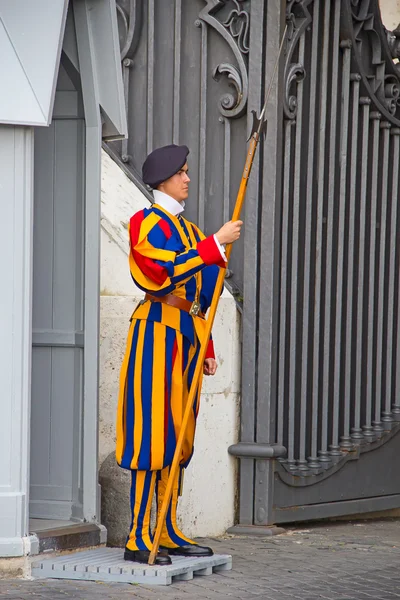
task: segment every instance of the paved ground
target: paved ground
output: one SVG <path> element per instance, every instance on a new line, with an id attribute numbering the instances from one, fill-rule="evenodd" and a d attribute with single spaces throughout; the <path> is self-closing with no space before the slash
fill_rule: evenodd
<path id="1" fill-rule="evenodd" d="M 145 600 L 253 600 L 285 600 L 291 598 L 301 600 L 363 600 L 400 598 L 400 520 L 366 521 L 305 526 L 288 530 L 285 534 L 271 538 L 253 538 L 231 537 L 206 541 L 219 553 L 229 553 L 233 555 L 233 570 L 206 577 L 196 577 L 193 581 L 176 583 L 166 587 L 162 587 L 51 580 L 24 581 L 18 580 L 0 581 L 0 599 L 59 600 L 75 599 L 84 600 L 123 600 L 139 598 Z"/>

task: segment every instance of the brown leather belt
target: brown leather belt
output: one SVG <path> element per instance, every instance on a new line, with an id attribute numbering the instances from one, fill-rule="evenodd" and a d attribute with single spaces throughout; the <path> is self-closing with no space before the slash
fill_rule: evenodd
<path id="1" fill-rule="evenodd" d="M 168 294 L 164 296 L 156 297 L 147 293 L 145 296 L 144 301 L 148 300 L 152 302 L 157 302 L 164 303 L 177 308 L 186 312 L 193 316 L 198 316 L 204 319 L 205 317 L 204 313 L 202 313 L 200 309 L 200 305 L 196 302 L 191 302 L 182 298 L 180 298 L 172 294 Z"/>

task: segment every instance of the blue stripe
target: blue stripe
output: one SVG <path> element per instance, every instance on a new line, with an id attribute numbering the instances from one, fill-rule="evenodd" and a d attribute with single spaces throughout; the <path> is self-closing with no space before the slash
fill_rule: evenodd
<path id="1" fill-rule="evenodd" d="M 166 517 L 166 526 L 168 533 L 168 535 L 171 541 L 178 546 L 188 545 L 188 541 L 180 537 L 176 530 L 174 528 L 172 522 L 172 509 L 173 495 L 171 499 Z M 178 494 L 179 491 L 181 476 L 183 470 L 180 466 L 179 478 L 178 489 Z"/>
<path id="2" fill-rule="evenodd" d="M 189 340 L 192 345 L 194 345 L 195 333 L 193 319 L 188 313 L 184 311 L 179 311 L 181 312 L 180 319 L 180 330 L 183 336 Z"/>
<path id="3" fill-rule="evenodd" d="M 191 238 L 190 240 L 190 235 L 185 222 L 183 218 L 181 218 L 180 217 L 179 222 L 183 229 L 185 233 L 189 243 L 190 247 L 192 247 Z"/>
<path id="4" fill-rule="evenodd" d="M 133 470 L 132 470 L 131 471 L 131 482 L 130 499 L 131 513 L 132 517 L 129 529 L 129 532 L 131 532 L 133 527 L 134 504 L 135 500 L 136 489 L 137 471 Z M 128 542 L 130 535 L 129 533 L 126 540 L 126 544 Z"/>
<path id="5" fill-rule="evenodd" d="M 156 214 L 162 218 L 163 220 L 167 221 L 170 226 L 171 230 L 172 233 L 176 232 L 178 239 L 181 237 L 172 219 L 164 212 L 152 206 L 151 210 Z"/>
<path id="6" fill-rule="evenodd" d="M 183 343 L 183 371 L 184 373 L 188 365 L 189 352 L 192 345 L 188 340 L 184 338 Z"/>
<path id="7" fill-rule="evenodd" d="M 175 285 L 184 280 L 194 275 L 203 268 L 204 268 L 205 264 L 203 263 L 199 265 L 178 275 L 174 276 L 170 278 L 172 283 Z"/>
<path id="8" fill-rule="evenodd" d="M 177 256 L 175 261 L 175 265 L 180 265 L 184 264 L 193 258 L 199 257 L 197 249 L 192 249 L 190 250 L 189 250 L 183 254 Z"/>
<path id="9" fill-rule="evenodd" d="M 190 301 L 194 301 L 196 294 L 196 279 L 194 278 L 190 278 L 185 284 L 185 295 L 186 299 Z"/>
<path id="10" fill-rule="evenodd" d="M 140 321 L 137 321 L 134 326 L 134 332 L 132 340 L 127 375 L 126 396 L 125 400 L 126 422 L 126 434 L 125 447 L 121 463 L 121 467 L 128 469 L 130 469 L 130 467 L 134 451 L 134 400 L 134 373 L 138 336 Z"/>
<path id="11" fill-rule="evenodd" d="M 162 304 L 159 302 L 151 302 L 151 304 L 147 319 L 152 321 L 161 322 L 162 314 Z"/>
<path id="12" fill-rule="evenodd" d="M 167 238 L 164 232 L 157 223 L 148 233 L 147 238 L 151 245 L 155 248 L 164 248 L 165 244 L 166 244 Z"/>
<path id="13" fill-rule="evenodd" d="M 201 241 L 201 239 L 197 229 L 193 224 L 191 224 L 191 228 L 195 237 L 195 238 L 197 242 Z"/>
<path id="14" fill-rule="evenodd" d="M 163 467 L 170 465 L 172 462 L 176 446 L 176 439 L 171 406 L 171 397 L 172 377 L 173 365 L 172 363 L 173 349 L 176 338 L 176 331 L 166 326 L 166 374 L 168 393 L 168 398 L 167 402 L 168 406 L 168 421 L 166 435 L 166 443 Z"/>
<path id="15" fill-rule="evenodd" d="M 169 277 L 170 277 L 173 275 L 174 271 L 174 263 L 171 261 L 167 261 L 167 262 L 159 260 L 155 260 L 154 262 L 166 270 Z"/>
<path id="16" fill-rule="evenodd" d="M 152 389 L 153 367 L 154 330 L 154 323 L 150 321 L 146 323 L 142 361 L 142 377 L 141 382 L 142 404 L 143 425 L 142 428 L 142 439 L 138 462 L 138 470 L 148 470 L 151 465 L 151 435 L 152 413 Z"/>
<path id="17" fill-rule="evenodd" d="M 143 540 L 143 522 L 146 512 L 146 508 L 148 503 L 152 477 L 152 471 L 147 471 L 145 477 L 145 482 L 143 488 L 143 492 L 141 500 L 135 534 L 136 538 L 136 543 L 139 550 L 151 550 L 146 545 Z M 144 532 L 145 536 L 148 532 Z"/>
<path id="18" fill-rule="evenodd" d="M 203 312 L 204 312 L 210 307 L 212 300 L 216 282 L 219 272 L 219 267 L 215 265 L 208 265 L 202 272 L 202 281 L 200 297 L 200 301 Z"/>

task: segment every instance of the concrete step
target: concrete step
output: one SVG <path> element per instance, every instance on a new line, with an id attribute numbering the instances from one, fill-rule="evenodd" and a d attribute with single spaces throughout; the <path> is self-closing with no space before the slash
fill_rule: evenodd
<path id="1" fill-rule="evenodd" d="M 50 521 L 48 527 L 41 525 L 36 528 L 31 526 L 32 531 L 37 537 L 39 541 L 39 553 L 50 551 L 70 550 L 80 548 L 84 548 L 96 546 L 106 543 L 107 539 L 107 532 L 103 526 L 89 523 L 66 522 L 63 524 L 56 525 Z"/>

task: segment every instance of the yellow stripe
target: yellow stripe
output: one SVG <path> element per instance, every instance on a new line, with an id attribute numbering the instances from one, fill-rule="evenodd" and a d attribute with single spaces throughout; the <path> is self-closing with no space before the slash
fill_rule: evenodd
<path id="1" fill-rule="evenodd" d="M 164 457 L 164 416 L 165 376 L 165 346 L 166 330 L 165 326 L 155 322 L 154 327 L 153 356 L 152 391 L 152 421 L 151 444 L 151 455 L 152 465 L 162 465 Z"/>
<path id="2" fill-rule="evenodd" d="M 180 331 L 180 327 L 181 323 L 180 316 L 181 312 L 180 309 L 161 303 L 161 310 L 162 311 L 161 318 L 161 322 L 171 328 L 175 330 Z M 174 291 L 175 296 L 176 295 Z"/>
<path id="3" fill-rule="evenodd" d="M 175 266 L 174 273 L 174 277 L 176 277 L 180 275 L 185 274 L 192 270 L 194 268 L 200 266 L 204 264 L 202 258 L 201 260 L 200 256 L 196 256 L 183 263 Z M 187 278 L 189 278 L 194 275 L 188 275 Z"/>
<path id="4" fill-rule="evenodd" d="M 139 268 L 133 258 L 132 253 L 130 253 L 129 261 L 131 274 L 137 283 L 142 287 L 148 290 L 152 291 L 156 291 L 166 287 L 170 286 L 171 282 L 169 277 L 165 280 L 163 284 L 161 285 L 155 282 L 144 274 Z"/>
<path id="5" fill-rule="evenodd" d="M 136 321 L 132 319 L 128 333 L 126 350 L 120 373 L 120 383 L 117 414 L 117 430 L 116 453 L 116 459 L 119 464 L 122 460 L 123 452 L 124 452 L 126 439 L 125 438 L 126 425 L 124 421 L 124 411 L 126 400 L 126 394 L 127 374 L 132 344 L 133 333 Z"/>
<path id="6" fill-rule="evenodd" d="M 138 237 L 138 243 L 142 242 L 146 238 L 148 234 L 151 230 L 161 219 L 156 213 L 150 212 L 146 218 L 142 221 Z"/>
<path id="7" fill-rule="evenodd" d="M 144 341 L 144 336 L 146 325 L 146 321 L 140 321 L 138 336 L 136 355 L 134 377 L 134 396 L 135 400 L 134 405 L 134 433 L 133 437 L 134 443 L 134 454 L 131 463 L 131 469 L 137 469 L 138 461 L 141 445 L 141 443 L 137 443 L 141 440 L 143 426 L 142 399 L 142 365 Z"/>
<path id="8" fill-rule="evenodd" d="M 145 303 L 139 303 L 135 310 L 132 316 L 136 319 L 147 319 L 150 311 L 151 305 L 150 301 L 146 301 Z"/>
<path id="9" fill-rule="evenodd" d="M 151 480 L 149 496 L 147 505 L 146 509 L 146 513 L 150 515 L 151 511 L 151 507 L 154 494 L 155 485 L 156 481 L 157 471 L 152 471 L 152 476 Z"/>
<path id="10" fill-rule="evenodd" d="M 177 333 L 176 337 L 177 345 L 177 351 L 174 365 L 172 373 L 171 406 L 173 420 L 176 439 L 178 438 L 182 421 L 183 405 L 183 386 L 182 369 L 183 343 L 182 334 Z"/>
<path id="11" fill-rule="evenodd" d="M 166 262 L 170 261 L 174 262 L 176 254 L 174 251 L 155 247 L 149 243 L 150 242 L 146 239 L 136 245 L 134 250 L 138 251 L 142 256 L 149 258 L 153 260 L 158 260 Z"/>
<path id="12" fill-rule="evenodd" d="M 135 542 L 138 517 L 140 510 L 143 493 L 146 471 L 136 471 L 136 483 L 134 504 L 133 513 L 133 527 L 128 538 L 133 541 L 136 548 L 136 544 Z"/>

